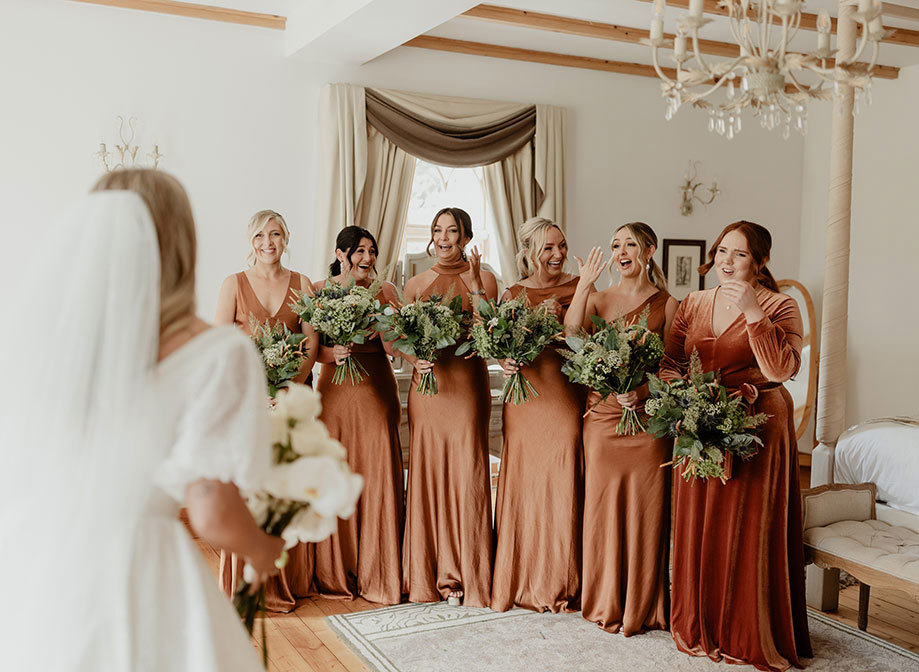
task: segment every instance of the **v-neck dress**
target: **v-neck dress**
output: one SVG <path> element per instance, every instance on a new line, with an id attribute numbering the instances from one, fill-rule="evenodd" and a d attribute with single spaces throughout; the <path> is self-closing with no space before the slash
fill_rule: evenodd
<path id="1" fill-rule="evenodd" d="M 693 655 L 750 664 L 761 670 L 785 670 L 812 655 L 805 608 L 803 535 L 792 399 L 782 384 L 799 370 L 803 323 L 795 300 L 760 286 L 755 295 L 766 316 L 752 325 L 737 317 L 718 337 L 714 334 L 712 321 L 716 289 L 692 293 L 681 303 L 668 339 L 661 375 L 669 379 L 686 375 L 690 353 L 697 350 L 704 370 L 720 372 L 722 385 L 736 389 L 747 383 L 759 391 L 752 411 L 771 416 L 758 432 L 763 444 L 750 460 L 733 460 L 731 477 L 724 483 L 715 478 L 688 483 L 675 474 L 671 631 L 678 649 Z"/>
<path id="2" fill-rule="evenodd" d="M 297 598 L 316 594 L 313 585 L 314 563 L 314 544 L 299 544 L 288 551 L 289 559 L 286 567 L 266 582 L 266 608 L 271 611 L 288 612 L 295 608 Z M 260 323 L 281 321 L 292 333 L 300 333 L 300 321 L 289 305 L 294 298 L 292 291 L 300 291 L 300 274 L 291 270 L 286 297 L 276 313 L 270 315 L 258 299 L 244 271 L 237 273 L 237 287 L 235 323 L 245 334 L 251 335 L 250 317 L 254 317 Z M 233 594 L 241 576 L 243 561 L 234 554 L 229 554 L 222 551 L 220 555 L 220 586 L 227 595 Z M 302 372 L 294 382 L 311 385 L 311 372 Z"/>
<path id="3" fill-rule="evenodd" d="M 669 616 L 669 582 L 668 569 L 670 513 L 671 470 L 660 466 L 670 460 L 673 442 L 644 433 L 628 436 L 618 436 L 617 426 L 622 417 L 622 408 L 613 394 L 602 402 L 599 393 L 592 390 L 587 400 L 590 410 L 584 421 L 585 490 L 583 523 L 582 616 L 609 632 L 621 632 L 627 636 L 654 629 L 667 629 Z M 623 317 L 629 321 L 637 321 L 644 310 L 649 309 L 648 328 L 663 337 L 669 293 L 661 289 Z M 601 315 L 608 321 L 616 315 Z"/>

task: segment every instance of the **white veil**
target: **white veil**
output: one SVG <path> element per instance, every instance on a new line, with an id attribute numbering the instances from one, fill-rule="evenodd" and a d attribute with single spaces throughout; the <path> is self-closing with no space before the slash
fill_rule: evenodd
<path id="1" fill-rule="evenodd" d="M 149 489 L 136 487 L 148 453 L 142 443 L 154 439 L 156 411 L 149 383 L 158 349 L 160 269 L 157 235 L 149 212 L 140 196 L 128 191 L 107 191 L 87 195 L 58 223 L 48 227 L 34 275 L 14 289 L 19 304 L 3 331 L 0 353 L 3 375 L 0 402 L 0 567 L 5 599 L 0 607 L 0 631 L 8 643 L 0 648 L 0 670 L 65 670 L 74 669 L 127 670 L 131 665 L 130 638 L 124 635 L 133 532 Z"/>

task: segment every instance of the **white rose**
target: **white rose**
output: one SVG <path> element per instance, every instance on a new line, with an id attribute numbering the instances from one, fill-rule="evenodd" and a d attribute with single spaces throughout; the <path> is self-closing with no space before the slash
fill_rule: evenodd
<path id="1" fill-rule="evenodd" d="M 305 420 L 315 420 L 321 412 L 321 395 L 309 387 L 301 384 L 292 383 L 286 386 L 286 392 L 279 394 L 277 398 L 276 409 L 287 417 L 298 421 Z"/>
<path id="2" fill-rule="evenodd" d="M 331 457 L 303 457 L 291 463 L 274 466 L 270 471 L 264 486 L 265 491 L 277 498 L 310 503 L 319 515 L 348 517 L 352 514 L 363 485 L 362 477 L 351 473 L 347 465 Z"/>
<path id="3" fill-rule="evenodd" d="M 336 516 L 325 517 L 318 514 L 311 506 L 296 514 L 281 535 L 285 542 L 285 548 L 291 548 L 301 542 L 320 542 L 327 538 L 337 531 L 338 521 Z"/>
<path id="4" fill-rule="evenodd" d="M 291 448 L 298 454 L 305 457 L 327 456 L 340 460 L 346 459 L 346 451 L 340 443 L 330 437 L 324 424 L 316 420 L 298 422 L 290 432 Z"/>
<path id="5" fill-rule="evenodd" d="M 269 424 L 271 436 L 271 442 L 273 446 L 275 443 L 286 444 L 288 440 L 290 429 L 287 415 L 276 406 L 269 408 Z"/>

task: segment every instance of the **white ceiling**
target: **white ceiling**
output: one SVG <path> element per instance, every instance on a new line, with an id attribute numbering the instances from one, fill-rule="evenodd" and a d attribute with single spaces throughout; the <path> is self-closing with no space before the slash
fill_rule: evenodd
<path id="1" fill-rule="evenodd" d="M 428 29 L 423 34 L 544 51 L 647 64 L 651 62 L 650 50 L 645 46 L 504 25 L 458 16 Z M 648 28 L 653 4 L 637 0 L 490 0 L 489 4 L 629 27 Z M 288 29 L 311 24 L 314 16 L 319 24 L 332 6 L 341 15 L 357 14 L 373 5 L 376 0 L 191 0 L 197 4 L 288 16 Z M 382 45 L 380 26 L 368 25 L 367 21 L 352 21 L 338 26 L 337 45 L 333 60 L 361 62 L 367 59 L 368 47 L 378 42 Z M 879 64 L 903 67 L 919 63 L 919 48 L 885 43 L 880 48 Z M 731 42 L 728 18 L 712 16 L 713 21 L 701 30 L 703 38 Z M 388 0 L 379 4 L 389 8 L 404 5 L 403 16 L 409 30 L 418 6 L 410 0 Z M 797 51 L 811 51 L 816 45 L 816 32 L 801 31 L 791 45 Z M 804 10 L 814 13 L 825 8 L 833 15 L 837 14 L 838 0 L 807 0 Z M 687 10 L 668 6 L 665 15 L 665 32 L 675 33 L 678 20 Z M 885 17 L 885 25 L 919 30 L 919 22 Z M 896 4 L 919 9 L 919 0 L 896 0 Z M 340 53 L 350 48 L 349 43 L 355 45 L 352 60 Z M 671 65 L 669 57 L 664 51 L 664 65 Z M 296 45 L 287 51 L 292 54 L 303 46 Z M 366 31 L 366 35 L 351 35 L 355 31 Z M 393 12 L 395 20 L 399 18 L 399 12 Z M 425 0 L 434 4 L 441 0 Z M 343 40 L 342 31 L 348 33 Z"/>

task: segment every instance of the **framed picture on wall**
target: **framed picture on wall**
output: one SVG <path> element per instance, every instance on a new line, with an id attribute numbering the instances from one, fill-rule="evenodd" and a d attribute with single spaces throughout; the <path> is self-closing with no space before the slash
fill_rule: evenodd
<path id="1" fill-rule="evenodd" d="M 706 249 L 705 240 L 677 239 L 663 239 L 663 270 L 668 282 L 668 291 L 676 300 L 681 301 L 692 291 L 704 289 L 705 278 L 697 272 L 705 257 Z"/>

